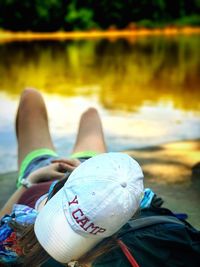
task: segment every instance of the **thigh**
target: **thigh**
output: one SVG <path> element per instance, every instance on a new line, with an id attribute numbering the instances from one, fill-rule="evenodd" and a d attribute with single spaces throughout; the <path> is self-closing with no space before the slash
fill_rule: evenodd
<path id="1" fill-rule="evenodd" d="M 31 152 L 38 149 L 44 149 L 55 150 L 51 138 L 49 130 L 48 123 L 47 113 L 44 101 L 40 93 L 33 89 L 27 89 L 22 93 L 17 114 L 16 121 L 16 130 L 18 145 L 18 166 L 20 166 L 24 158 Z"/>
<path id="2" fill-rule="evenodd" d="M 100 117 L 96 109 L 92 108 L 90 108 L 85 112 L 83 113 L 80 120 L 78 132 L 76 142 L 72 153 L 76 153 L 85 151 L 90 152 L 102 153 L 106 152 L 106 147 L 103 129 Z M 90 156 L 92 156 L 92 153 L 91 154 Z"/>

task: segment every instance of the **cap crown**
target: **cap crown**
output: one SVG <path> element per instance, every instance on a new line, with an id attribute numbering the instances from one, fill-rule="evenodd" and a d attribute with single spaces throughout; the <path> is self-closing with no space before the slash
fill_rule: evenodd
<path id="1" fill-rule="evenodd" d="M 138 208 L 143 191 L 143 174 L 141 168 L 138 163 L 129 156 L 122 153 L 105 153 L 94 157 L 80 165 L 70 176 L 64 187 L 63 207 L 64 213 L 68 222 L 74 231 L 84 236 L 97 237 L 103 238 L 111 235 L 119 229 L 129 220 Z"/>

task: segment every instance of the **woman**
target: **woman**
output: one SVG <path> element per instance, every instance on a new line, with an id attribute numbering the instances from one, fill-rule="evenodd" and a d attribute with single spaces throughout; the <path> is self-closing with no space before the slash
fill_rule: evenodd
<path id="1" fill-rule="evenodd" d="M 18 155 L 19 177 L 17 183 L 18 188 L 5 205 L 0 213 L 1 221 L 1 262 L 16 266 L 22 264 L 26 266 L 39 266 L 51 257 L 66 265 L 72 260 L 79 260 L 80 264 L 90 260 L 87 253 L 93 249 L 97 244 L 111 236 L 121 228 L 137 211 L 143 192 L 143 174 L 139 164 L 127 155 L 120 153 L 106 153 L 106 148 L 100 119 L 97 111 L 93 108 L 88 109 L 81 117 L 76 143 L 69 159 L 60 159 L 57 154 L 53 145 L 49 131 L 47 114 L 44 102 L 40 93 L 33 89 L 27 89 L 22 94 L 17 114 L 16 129 L 18 144 Z M 104 249 L 112 244 L 112 240 L 104 245 Z"/>
<path id="2" fill-rule="evenodd" d="M 159 198 L 149 189 L 145 189 L 144 196 L 141 201 L 141 195 L 143 191 L 143 175 L 139 164 L 128 156 L 121 153 L 105 153 L 106 150 L 101 123 L 98 114 L 95 109 L 90 109 L 83 114 L 80 121 L 79 131 L 73 153 L 69 159 L 59 159 L 51 140 L 45 106 L 41 96 L 36 90 L 26 90 L 21 97 L 17 118 L 17 125 L 19 172 L 18 189 L 6 204 L 1 212 L 0 243 L 0 260 L 10 266 L 17 266 L 22 263 L 26 266 L 38 266 L 47 261 L 46 266 L 57 266 L 59 261 L 65 266 L 72 260 L 76 260 L 80 266 L 105 267 L 140 267 L 187 267 L 200 267 L 200 233 L 184 220 L 184 214 L 175 214 L 169 210 L 161 207 L 163 201 Z M 54 258 L 57 262 L 53 261 L 49 258 Z M 136 211 L 138 216 L 135 218 Z"/>

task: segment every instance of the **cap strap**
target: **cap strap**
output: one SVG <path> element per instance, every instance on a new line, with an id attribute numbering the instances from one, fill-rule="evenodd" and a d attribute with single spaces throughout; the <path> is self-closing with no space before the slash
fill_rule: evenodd
<path id="1" fill-rule="evenodd" d="M 118 243 L 123 252 L 133 267 L 140 267 L 136 261 L 133 256 L 130 252 L 128 248 L 123 242 L 124 241 L 118 240 L 117 241 Z"/>

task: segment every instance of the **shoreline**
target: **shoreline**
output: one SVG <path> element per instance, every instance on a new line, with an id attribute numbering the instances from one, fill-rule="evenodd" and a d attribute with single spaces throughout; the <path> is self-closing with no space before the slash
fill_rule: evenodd
<path id="1" fill-rule="evenodd" d="M 200 149 L 200 138 L 194 138 L 192 139 L 186 139 L 168 142 L 165 142 L 161 144 L 148 146 L 143 146 L 135 148 L 133 147 L 129 149 L 124 150 L 120 151 L 128 154 L 133 157 L 137 158 L 137 157 L 141 159 L 141 165 L 145 165 L 147 162 L 155 160 L 157 156 L 161 157 L 161 154 L 165 154 L 165 157 L 169 159 L 171 156 L 173 160 L 178 160 L 173 157 L 177 154 L 182 154 L 182 153 L 186 156 L 182 156 L 182 159 L 186 165 L 186 161 L 189 168 L 192 168 L 193 165 L 199 161 L 200 162 Z M 11 170 L 13 171 L 0 172 L 0 178 L 5 175 L 14 174 L 12 173 L 17 173 L 17 170 Z M 167 181 L 165 182 L 169 182 L 171 181 Z M 149 154 L 150 156 L 147 155 Z"/>
<path id="2" fill-rule="evenodd" d="M 186 35 L 196 34 L 200 34 L 200 27 L 193 27 L 187 26 L 189 27 L 170 27 L 150 29 L 146 28 L 130 29 L 118 30 L 112 29 L 104 31 L 100 30 L 83 31 L 69 32 L 60 31 L 56 32 L 34 32 L 28 31 L 24 32 L 18 31 L 20 32 L 14 32 L 10 31 L 0 30 L 0 42 L 19 41 L 42 40 L 62 40 L 91 39 L 106 38 L 110 39 L 121 38 L 128 38 L 151 36 L 157 36 L 161 35 L 165 36 Z"/>

